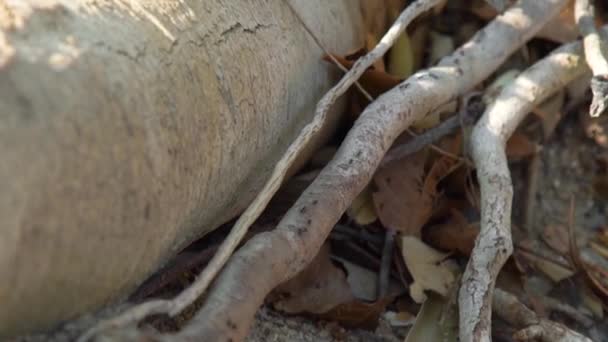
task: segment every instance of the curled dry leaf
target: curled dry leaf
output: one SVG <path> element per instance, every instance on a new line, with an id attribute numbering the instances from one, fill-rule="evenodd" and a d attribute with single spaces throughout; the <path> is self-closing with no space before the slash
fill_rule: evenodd
<path id="1" fill-rule="evenodd" d="M 428 298 L 423 304 L 416 317 L 414 325 L 406 337 L 405 342 L 445 341 L 458 341 L 458 322 L 457 301 L 453 298 L 445 298 L 431 293 Z"/>
<path id="2" fill-rule="evenodd" d="M 424 243 L 416 237 L 410 236 L 403 236 L 401 239 L 401 249 L 404 260 L 408 269 L 414 280 L 410 287 L 410 295 L 415 302 L 420 303 L 424 302 L 426 298 L 424 291 L 429 290 L 437 293 L 446 296 L 455 281 L 454 271 L 457 267 L 453 261 L 446 259 L 448 255 L 437 251 Z"/>
<path id="3" fill-rule="evenodd" d="M 439 249 L 460 254 L 461 255 L 469 256 L 474 246 L 476 237 L 479 233 L 479 223 L 469 223 L 462 213 L 456 210 L 452 210 L 451 217 L 446 223 L 426 228 L 424 236 L 430 245 Z"/>
<path id="4" fill-rule="evenodd" d="M 528 138 L 525 134 L 516 132 L 511 136 L 507 142 L 505 150 L 508 157 L 510 161 L 515 161 L 523 159 L 531 156 L 535 154 L 540 150 L 539 146 Z"/>
<path id="5" fill-rule="evenodd" d="M 350 287 L 346 279 L 346 275 L 343 270 L 333 264 L 330 259 L 330 249 L 328 244 L 324 244 L 317 256 L 313 260 L 305 269 L 292 279 L 280 285 L 268 296 L 268 300 L 273 303 L 273 306 L 278 310 L 289 313 L 299 313 L 304 312 L 318 314 L 326 312 L 334 308 L 340 304 L 349 302 L 354 300 Z"/>

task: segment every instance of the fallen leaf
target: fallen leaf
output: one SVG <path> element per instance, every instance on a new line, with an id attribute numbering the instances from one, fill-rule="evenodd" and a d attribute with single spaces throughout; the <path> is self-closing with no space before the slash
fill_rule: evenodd
<path id="1" fill-rule="evenodd" d="M 542 237 L 545 243 L 554 250 L 562 255 L 566 255 L 569 251 L 569 247 L 568 232 L 566 227 L 562 225 L 549 225 L 545 227 L 542 233 Z"/>
<path id="2" fill-rule="evenodd" d="M 299 313 L 304 312 L 318 314 L 326 312 L 334 308 L 340 304 L 349 302 L 354 300 L 350 287 L 346 279 L 346 274 L 338 267 L 333 264 L 330 259 L 330 249 L 328 244 L 325 244 L 310 264 L 302 271 L 292 279 L 278 286 L 268 297 L 268 301 L 271 302 L 276 309 L 288 313 Z"/>
<path id="3" fill-rule="evenodd" d="M 378 273 L 358 265 L 342 258 L 337 257 L 333 259 L 342 264 L 342 265 L 346 271 L 349 288 L 355 299 L 362 300 L 368 302 L 373 302 L 377 300 L 377 293 Z M 402 292 L 402 288 L 395 281 L 391 281 L 389 285 L 388 296 L 397 295 Z"/>
<path id="4" fill-rule="evenodd" d="M 518 257 L 523 258 L 526 262 L 530 264 L 536 269 L 540 271 L 550 279 L 556 283 L 573 276 L 574 272 L 572 269 L 566 268 L 555 262 L 550 261 L 544 258 L 539 257 L 528 252 L 523 250 L 517 250 Z"/>
<path id="5" fill-rule="evenodd" d="M 469 223 L 462 213 L 456 210 L 452 210 L 452 214 L 450 218 L 446 223 L 430 227 L 425 230 L 425 239 L 432 246 L 442 250 L 459 253 L 460 255 L 469 256 L 474 246 L 476 237 L 479 233 L 479 223 Z"/>
<path id="6" fill-rule="evenodd" d="M 384 226 L 398 231 L 405 235 L 420 236 L 420 230 L 432 214 L 433 194 L 423 191 L 423 175 L 426 156 L 425 150 L 412 155 L 408 158 L 398 160 L 379 170 L 373 178 L 378 191 L 373 193 L 373 199 L 378 217 Z"/>
<path id="7" fill-rule="evenodd" d="M 327 312 L 318 316 L 320 318 L 326 320 L 336 321 L 348 328 L 354 328 L 375 329 L 378 323 L 378 320 L 383 312 L 385 312 L 387 305 L 393 301 L 393 297 L 385 297 L 373 303 L 367 303 L 356 300 L 346 303 L 341 304 Z"/>
<path id="8" fill-rule="evenodd" d="M 462 162 L 459 160 L 451 157 L 445 156 L 441 156 L 434 162 L 425 179 L 423 187 L 423 192 L 428 194 L 432 197 L 436 196 L 438 183 L 449 175 L 462 165 Z"/>
<path id="9" fill-rule="evenodd" d="M 589 290 L 584 285 L 580 292 L 584 306 L 589 309 L 595 317 L 599 319 L 603 319 L 604 315 L 604 310 L 602 300 L 594 293 Z"/>
<path id="10" fill-rule="evenodd" d="M 429 294 L 428 298 L 423 304 L 416 317 L 415 323 L 408 333 L 405 342 L 447 341 L 458 341 L 458 310 L 455 298 L 444 298 L 435 294 Z"/>
<path id="11" fill-rule="evenodd" d="M 368 185 L 354 200 L 351 205 L 347 211 L 347 215 L 359 225 L 367 225 L 374 222 L 378 219 L 374 205 L 373 195 Z"/>
<path id="12" fill-rule="evenodd" d="M 529 139 L 525 134 L 516 132 L 508 139 L 506 146 L 506 153 L 509 160 L 520 160 L 531 156 L 535 154 L 539 151 L 538 145 Z"/>
<path id="13" fill-rule="evenodd" d="M 449 254 L 441 253 L 425 244 L 417 237 L 409 236 L 403 236 L 401 239 L 401 252 L 407 267 L 414 280 L 410 287 L 410 295 L 416 303 L 421 303 L 425 301 L 426 297 L 424 291 L 429 290 L 445 296 L 447 295 L 449 290 L 454 283 L 455 279 L 453 270 L 456 266 L 451 260 L 445 260 Z"/>
<path id="14" fill-rule="evenodd" d="M 602 245 L 593 241 L 590 241 L 590 247 L 598 254 L 607 259 L 608 259 L 608 247 Z"/>

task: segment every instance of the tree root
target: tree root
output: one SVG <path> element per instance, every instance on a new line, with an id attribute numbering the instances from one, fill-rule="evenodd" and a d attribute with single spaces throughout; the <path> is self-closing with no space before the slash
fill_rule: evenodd
<path id="1" fill-rule="evenodd" d="M 582 60 L 582 44 L 578 42 L 565 45 L 529 68 L 503 89 L 499 95 L 488 108 L 473 130 L 471 140 L 471 153 L 476 167 L 481 193 L 481 229 L 463 277 L 459 296 L 460 324 L 460 337 L 462 341 L 491 341 L 491 307 L 492 293 L 497 275 L 513 249 L 511 234 L 511 212 L 513 189 L 505 151 L 505 144 L 518 125 L 530 111 L 548 97 L 585 72 L 586 68 Z"/>
<path id="2" fill-rule="evenodd" d="M 182 331 L 173 336 L 177 340 L 242 340 L 245 336 L 255 313 L 267 294 L 277 285 L 295 275 L 314 257 L 332 228 L 357 194 L 366 186 L 390 145 L 412 122 L 423 117 L 454 98 L 465 93 L 493 72 L 507 57 L 532 36 L 554 15 L 558 13 L 565 1 L 555 0 L 526 0 L 498 17 L 470 41 L 435 67 L 417 73 L 395 88 L 380 97 L 365 110 L 357 121 L 334 158 L 322 171 L 283 218 L 275 231 L 256 236 L 236 253 L 215 283 L 202 308 Z"/>
<path id="3" fill-rule="evenodd" d="M 475 35 L 469 42 L 441 61 L 438 66 L 417 73 L 377 99 L 364 110 L 333 159 L 322 171 L 283 218 L 274 231 L 260 234 L 251 239 L 235 254 L 212 286 L 201 309 L 186 327 L 174 335 L 148 336 L 158 340 L 177 341 L 201 340 L 216 341 L 240 341 L 244 339 L 251 324 L 255 313 L 268 293 L 276 286 L 297 274 L 314 258 L 332 228 L 359 192 L 367 185 L 391 144 L 411 123 L 422 118 L 463 94 L 490 75 L 507 57 L 528 40 L 552 17 L 562 8 L 567 0 L 524 0 L 498 17 Z M 328 108 L 357 78 L 377 56 L 383 54 L 391 46 L 388 37 L 396 37 L 404 30 L 393 27 L 374 50 L 355 65 L 350 71 L 319 103 L 313 122 L 306 127 L 278 164 L 264 190 L 241 217 L 228 238 L 228 245 L 222 247 L 211 264 L 220 267 L 233 250 L 239 237 L 260 213 L 285 177 L 285 172 L 301 148 L 322 125 Z M 182 308 L 203 292 L 216 273 L 205 271 L 193 285 L 173 301 L 165 301 L 163 313 L 176 314 L 178 305 Z M 408 22 L 425 8 L 430 8 L 429 2 L 418 1 L 408 7 L 398 19 L 402 22 Z M 153 311 L 140 306 L 117 319 L 120 324 L 134 322 Z M 114 326 L 106 322 L 104 328 Z"/>
<path id="4" fill-rule="evenodd" d="M 608 107 L 608 54 L 606 44 L 602 39 L 601 35 L 596 28 L 594 16 L 594 7 L 591 0 L 576 0 L 574 13 L 576 22 L 583 39 L 586 61 L 593 73 L 591 81 L 592 101 L 590 108 L 590 115 L 593 117 L 599 117 Z"/>
<path id="5" fill-rule="evenodd" d="M 276 165 L 271 176 L 260 193 L 242 215 L 238 219 L 230 233 L 208 265 L 196 279 L 194 283 L 172 300 L 155 300 L 140 304 L 112 319 L 102 322 L 88 331 L 79 338 L 80 342 L 86 341 L 99 332 L 105 330 L 133 324 L 150 315 L 157 314 L 167 314 L 174 317 L 203 294 L 242 240 L 249 228 L 260 215 L 285 179 L 287 173 L 300 153 L 319 132 L 326 122 L 327 114 L 330 108 L 340 96 L 344 94 L 373 63 L 384 55 L 413 19 L 437 5 L 442 0 L 417 0 L 405 9 L 375 48 L 362 58 L 358 60 L 348 72 L 343 77 L 318 103 L 313 121 L 304 128 Z"/>
<path id="6" fill-rule="evenodd" d="M 534 341 L 539 340 L 547 342 L 592 342 L 592 340 L 579 333 L 572 330 L 561 324 L 548 320 L 540 318 L 531 310 L 523 304 L 513 295 L 500 289 L 495 289 L 493 296 L 493 303 L 494 311 L 499 317 L 518 328 L 522 329 L 515 334 L 514 338 L 519 341 Z"/>

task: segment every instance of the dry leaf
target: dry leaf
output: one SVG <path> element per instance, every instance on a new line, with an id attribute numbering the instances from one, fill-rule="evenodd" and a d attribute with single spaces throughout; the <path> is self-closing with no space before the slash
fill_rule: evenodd
<path id="1" fill-rule="evenodd" d="M 351 205 L 347 211 L 347 215 L 359 225 L 367 225 L 372 223 L 376 221 L 378 217 L 377 217 L 371 190 L 368 185 L 354 200 Z"/>
<path id="2" fill-rule="evenodd" d="M 420 239 L 410 236 L 403 236 L 401 239 L 401 249 L 404 260 L 408 269 L 414 280 L 410 287 L 410 295 L 415 302 L 420 303 L 424 302 L 426 298 L 424 291 L 429 290 L 445 296 L 447 295 L 449 290 L 454 283 L 455 279 L 453 271 L 456 266 L 449 260 L 445 260 L 448 254 L 441 253 L 423 243 Z"/>
<path id="3" fill-rule="evenodd" d="M 590 241 L 590 247 L 598 254 L 607 259 L 608 259 L 608 247 L 605 246 L 600 244 L 593 241 Z"/>
<path id="4" fill-rule="evenodd" d="M 346 327 L 353 328 L 358 328 L 373 329 L 377 326 L 378 320 L 383 312 L 385 312 L 387 305 L 394 299 L 391 297 L 385 297 L 373 303 L 366 303 L 357 300 L 342 304 L 331 310 L 319 316 L 319 318 L 338 322 Z"/>
<path id="5" fill-rule="evenodd" d="M 522 133 L 515 132 L 508 140 L 506 146 L 506 153 L 509 160 L 520 160 L 531 156 L 537 153 L 539 149 L 538 145 L 532 141 L 525 135 Z"/>
<path id="6" fill-rule="evenodd" d="M 568 269 L 560 265 L 541 258 L 531 257 L 535 260 L 533 262 L 536 268 L 538 269 L 550 278 L 553 282 L 559 282 L 565 279 L 569 278 L 575 274 L 571 269 Z"/>
<path id="7" fill-rule="evenodd" d="M 425 236 L 430 245 L 439 249 L 451 252 L 456 252 L 462 255 L 469 256 L 474 246 L 476 237 L 479 233 L 479 223 L 469 223 L 462 213 L 456 210 L 452 210 L 452 215 L 449 221 L 443 224 L 430 227 L 425 230 Z"/>
<path id="8" fill-rule="evenodd" d="M 545 227 L 542 233 L 542 237 L 545 243 L 554 250 L 562 255 L 566 255 L 569 251 L 569 245 L 568 232 L 566 227 L 561 225 L 549 225 Z"/>
<path id="9" fill-rule="evenodd" d="M 337 267 L 331 262 L 329 252 L 329 245 L 325 244 L 317 255 L 309 265 L 295 277 L 288 281 L 280 285 L 269 295 L 268 299 L 276 309 L 289 313 L 299 313 L 304 312 L 316 314 L 324 313 L 341 304 L 354 300 L 348 283 L 344 271 Z"/>
<path id="10" fill-rule="evenodd" d="M 442 298 L 441 296 L 430 294 L 428 299 L 424 303 L 417 316 L 414 325 L 408 333 L 405 342 L 447 341 L 458 341 L 458 314 L 457 301 L 453 298 Z"/>
<path id="11" fill-rule="evenodd" d="M 373 194 L 373 198 L 377 215 L 384 226 L 398 231 L 406 235 L 420 236 L 420 230 L 432 213 L 433 194 L 423 191 L 423 174 L 426 155 L 425 151 L 421 151 L 407 158 L 396 161 L 376 173 L 374 180 L 378 190 Z"/>

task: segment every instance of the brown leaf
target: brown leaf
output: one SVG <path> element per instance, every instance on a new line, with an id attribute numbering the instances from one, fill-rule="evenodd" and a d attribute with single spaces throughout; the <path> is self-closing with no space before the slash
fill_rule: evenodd
<path id="1" fill-rule="evenodd" d="M 331 262 L 329 251 L 329 244 L 324 244 L 319 253 L 305 269 L 292 279 L 280 285 L 268 296 L 268 301 L 272 302 L 276 309 L 289 313 L 299 313 L 304 312 L 318 314 L 326 312 L 334 308 L 340 304 L 350 302 L 354 299 L 347 281 L 345 273 Z"/>
<path id="2" fill-rule="evenodd" d="M 463 214 L 453 209 L 452 216 L 448 222 L 425 229 L 425 236 L 430 245 L 439 249 L 451 252 L 456 252 L 462 255 L 469 256 L 474 246 L 476 237 L 479 233 L 479 223 L 469 223 L 466 219 Z"/>
<path id="3" fill-rule="evenodd" d="M 394 229 L 405 235 L 420 236 L 420 230 L 431 215 L 433 199 L 433 194 L 423 190 L 423 180 L 424 164 L 426 157 L 425 150 L 408 157 L 397 161 L 378 171 L 374 177 L 374 181 L 378 189 L 373 195 L 376 212 L 380 220 L 385 227 Z"/>
<path id="4" fill-rule="evenodd" d="M 351 328 L 356 328 L 373 329 L 376 327 L 381 314 L 385 311 L 388 304 L 392 302 L 393 298 L 389 296 L 381 299 L 373 303 L 367 303 L 356 300 L 342 304 L 327 312 L 318 316 L 321 318 L 327 320 L 337 321 L 346 327 Z"/>
<path id="5" fill-rule="evenodd" d="M 524 158 L 529 157 L 538 152 L 538 148 L 537 144 L 532 141 L 525 135 L 521 133 L 515 132 L 508 141 L 506 145 L 506 153 L 510 161 L 511 160 L 520 160 Z"/>
<path id="6" fill-rule="evenodd" d="M 449 254 L 444 254 L 437 251 L 425 244 L 418 238 L 410 236 L 403 236 L 401 240 L 401 250 L 403 258 L 414 281 L 410 286 L 410 295 L 415 302 L 422 303 L 426 298 L 424 291 L 429 290 L 445 296 L 455 281 L 454 269 L 458 267 L 449 260 L 445 260 Z"/>
<path id="7" fill-rule="evenodd" d="M 542 236 L 545 243 L 555 251 L 564 255 L 569 252 L 569 243 L 568 232 L 566 227 L 561 225 L 547 225 L 543 231 Z"/>

